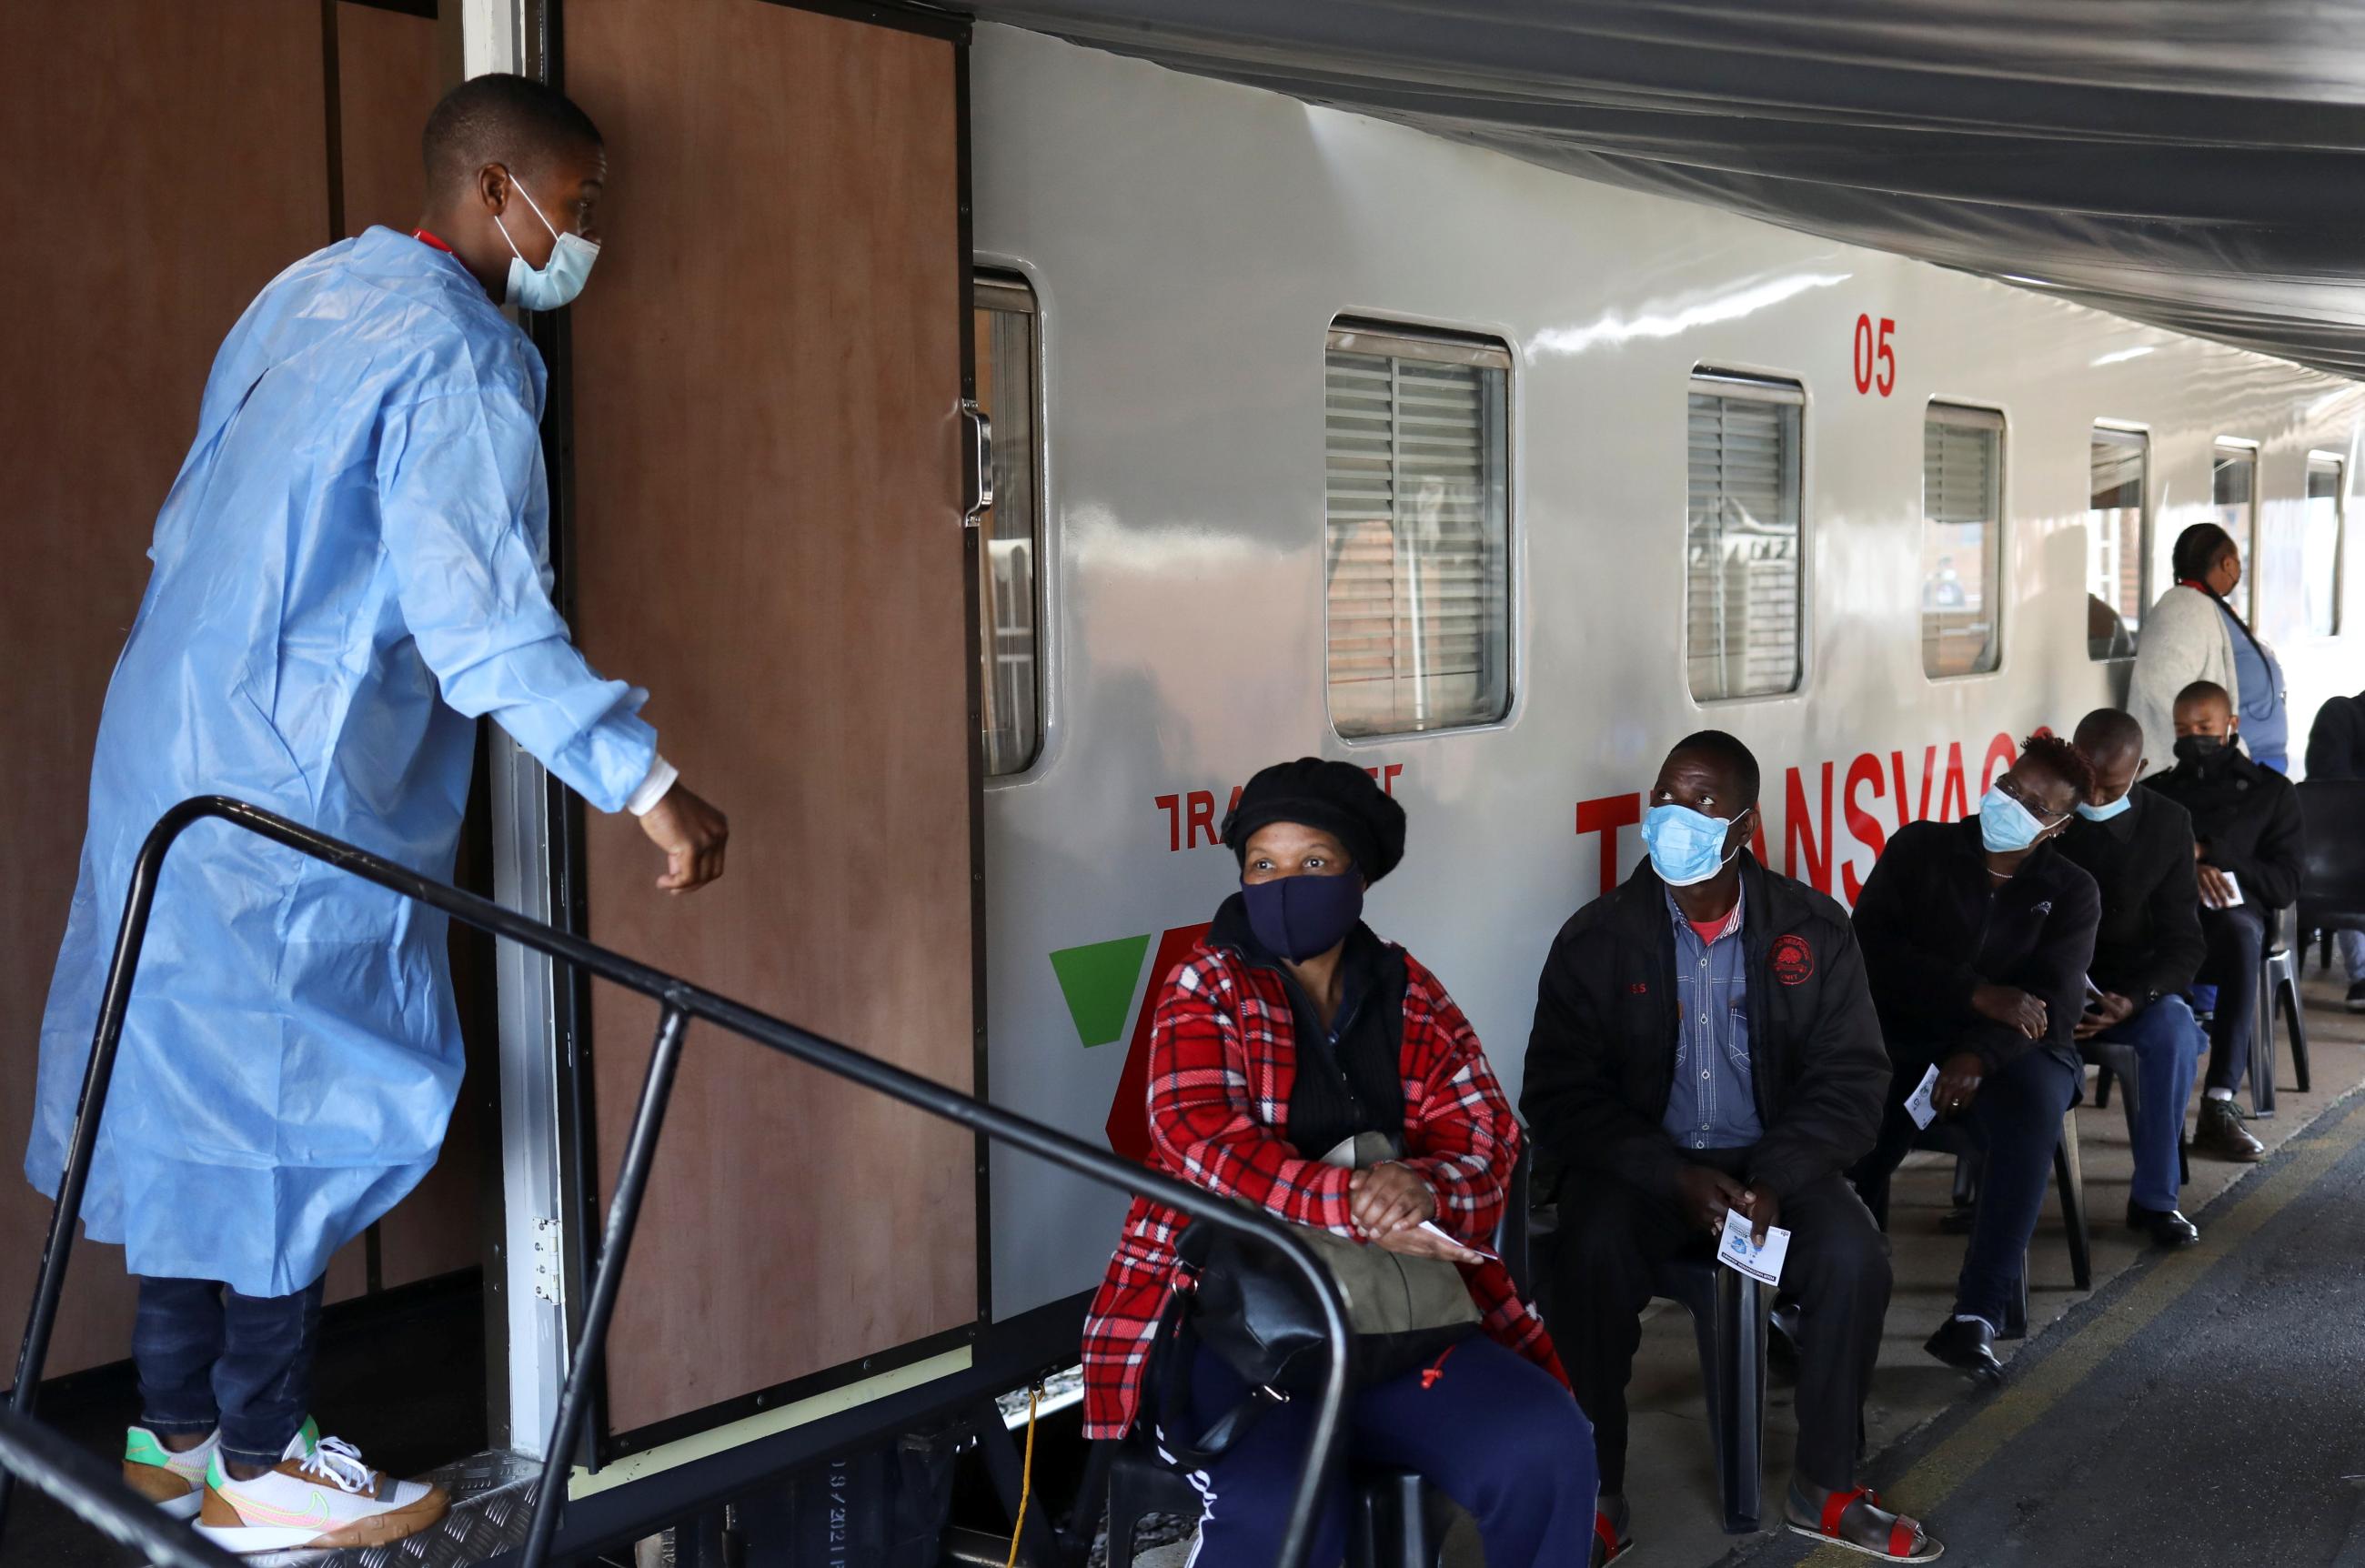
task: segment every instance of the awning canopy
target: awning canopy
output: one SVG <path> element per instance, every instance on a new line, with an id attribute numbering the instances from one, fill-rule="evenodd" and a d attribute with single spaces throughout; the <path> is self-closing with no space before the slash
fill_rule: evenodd
<path id="1" fill-rule="evenodd" d="M 979 15 L 1202 73 L 1384 118 L 1608 184 L 1703 202 L 1767 221 L 2008 279 L 2146 321 L 2353 375 L 2365 375 L 2365 6 L 2352 0 L 970 0 Z"/>

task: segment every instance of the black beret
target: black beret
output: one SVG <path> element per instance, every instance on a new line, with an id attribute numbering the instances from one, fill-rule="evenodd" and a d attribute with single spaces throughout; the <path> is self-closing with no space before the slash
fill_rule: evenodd
<path id="1" fill-rule="evenodd" d="M 1397 867 L 1403 857 L 1407 827 L 1406 812 L 1363 769 L 1349 763 L 1309 756 L 1265 767 L 1248 782 L 1222 825 L 1222 836 L 1244 867 L 1247 842 L 1257 830 L 1277 822 L 1291 822 L 1319 829 L 1337 837 L 1367 883 L 1375 883 Z"/>

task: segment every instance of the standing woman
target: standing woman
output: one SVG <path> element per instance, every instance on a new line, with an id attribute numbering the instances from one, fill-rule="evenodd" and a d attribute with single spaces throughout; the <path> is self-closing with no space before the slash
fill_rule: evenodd
<path id="1" fill-rule="evenodd" d="M 2145 754 L 2165 769 L 2174 755 L 2173 705 L 2178 693 L 2195 681 L 2212 681 L 2234 695 L 2241 738 L 2255 761 L 2280 773 L 2288 771 L 2288 726 L 2282 671 L 2274 655 L 2226 602 L 2242 579 L 2243 566 L 2237 545 L 2219 524 L 2202 521 L 2181 532 L 2171 553 L 2175 584 L 2160 597 L 2143 623 L 2126 707 L 2144 729 Z"/>

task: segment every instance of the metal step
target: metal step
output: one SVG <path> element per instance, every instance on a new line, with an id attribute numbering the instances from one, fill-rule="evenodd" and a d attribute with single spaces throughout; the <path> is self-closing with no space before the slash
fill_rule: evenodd
<path id="1" fill-rule="evenodd" d="M 539 1464 L 508 1452 L 485 1452 L 435 1469 L 420 1478 L 443 1486 L 452 1499 L 448 1513 L 435 1527 L 391 1544 L 339 1551 L 295 1551 L 257 1554 L 241 1559 L 255 1568 L 464 1568 L 524 1544 L 539 1476 Z"/>

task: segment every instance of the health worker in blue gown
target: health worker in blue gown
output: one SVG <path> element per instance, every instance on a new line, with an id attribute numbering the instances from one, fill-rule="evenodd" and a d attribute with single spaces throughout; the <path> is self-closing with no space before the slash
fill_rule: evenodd
<path id="1" fill-rule="evenodd" d="M 589 667 L 550 600 L 541 357 L 501 306 L 555 310 L 576 297 L 595 260 L 606 156 L 593 122 L 556 91 L 516 76 L 483 76 L 454 90 L 431 117 L 424 140 L 428 202 L 415 232 L 376 228 L 301 260 L 263 288 L 220 347 L 203 397 L 195 440 L 157 518 L 148 587 L 108 689 L 93 764 L 86 844 L 42 1029 L 39 1102 L 25 1168 L 36 1187 L 55 1193 L 134 856 L 162 813 L 188 797 L 219 793 L 255 803 L 439 879 L 451 875 L 480 717 L 488 715 L 596 808 L 633 813 L 667 859 L 659 887 L 683 893 L 721 874 L 728 827 L 664 762 L 640 690 Z M 153 1497 L 237 1550 L 303 1544 L 346 1529 L 390 1540 L 437 1500 L 353 1479 L 366 1470 L 308 1423 L 308 1364 L 327 1260 L 409 1192 L 434 1163 L 463 1070 L 442 915 L 214 821 L 184 834 L 162 878 L 82 1216 L 93 1238 L 123 1244 L 140 1294 L 134 1344 L 144 1410 L 127 1444 L 127 1479 Z M 289 1526 L 274 1499 L 237 1489 L 283 1472 L 305 1493 Z"/>

